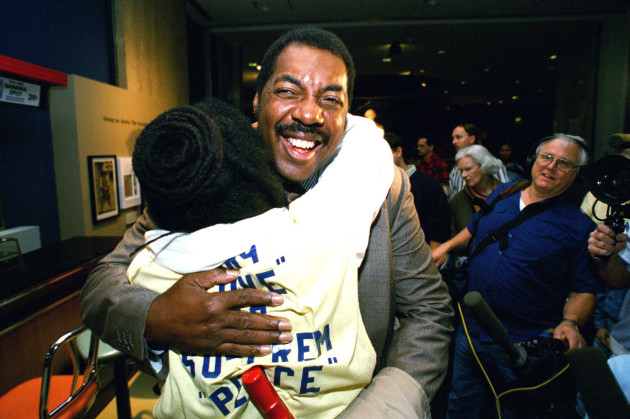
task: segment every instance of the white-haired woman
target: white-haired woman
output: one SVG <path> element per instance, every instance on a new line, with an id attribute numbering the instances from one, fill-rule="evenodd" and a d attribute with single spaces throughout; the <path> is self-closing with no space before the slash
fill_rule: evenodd
<path id="1" fill-rule="evenodd" d="M 465 186 L 463 190 L 454 195 L 451 201 L 451 206 L 454 224 L 454 233 L 461 231 L 469 222 L 475 212 L 479 210 L 484 203 L 487 197 L 501 182 L 494 177 L 500 171 L 503 166 L 502 162 L 491 154 L 484 146 L 478 145 L 472 145 L 461 149 L 456 153 L 455 160 L 458 168 L 465 182 Z"/>
<path id="2" fill-rule="evenodd" d="M 457 152 L 455 158 L 457 166 L 465 183 L 464 189 L 455 194 L 450 202 L 453 220 L 453 236 L 466 227 L 475 212 L 479 211 L 484 204 L 487 197 L 501 182 L 493 176 L 502 169 L 503 163 L 492 155 L 486 148 L 480 145 L 472 145 L 461 149 Z M 446 262 L 440 269 L 454 301 L 459 301 L 466 287 L 467 281 L 467 272 L 465 268 L 469 251 L 468 247 L 451 251 Z M 434 260 L 444 260 L 448 251 L 446 245 L 442 244 L 433 251 Z"/>

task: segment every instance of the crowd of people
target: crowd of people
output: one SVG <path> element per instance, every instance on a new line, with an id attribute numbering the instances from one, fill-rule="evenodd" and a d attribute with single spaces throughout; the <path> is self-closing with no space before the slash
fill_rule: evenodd
<path id="1" fill-rule="evenodd" d="M 286 32 L 265 52 L 253 101 L 255 123 L 223 103 L 211 99 L 165 112 L 144 128 L 135 146 L 133 163 L 148 206 L 117 247 L 91 273 L 80 297 L 83 322 L 105 341 L 134 358 L 163 383 L 155 417 L 253 417 L 261 407 L 239 379 L 252 365 L 262 366 L 282 402 L 298 417 L 448 418 L 521 417 L 579 417 L 585 413 L 563 352 L 597 344 L 629 398 L 630 302 L 630 248 L 625 235 L 592 220 L 566 197 L 588 163 L 588 146 L 581 137 L 557 133 L 537 141 L 526 166 L 514 156 L 512 143 L 501 144 L 498 159 L 483 145 L 484 132 L 470 122 L 453 126 L 452 139 L 455 156 L 452 166 L 435 152 L 436 139 L 425 135 L 408 139 L 377 123 L 373 108 L 362 117 L 350 115 L 355 73 L 352 57 L 338 36 L 322 29 L 306 28 Z M 478 292 L 507 332 L 508 342 L 496 342 L 496 333 L 464 303 L 468 292 Z M 525 357 L 517 360 L 505 356 L 506 344 Z"/>

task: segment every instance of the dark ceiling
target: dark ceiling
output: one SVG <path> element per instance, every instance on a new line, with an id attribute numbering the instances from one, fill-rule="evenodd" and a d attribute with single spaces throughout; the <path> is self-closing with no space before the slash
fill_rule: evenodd
<path id="1" fill-rule="evenodd" d="M 280 34 L 290 29 L 307 24 L 330 30 L 340 36 L 353 55 L 358 76 L 355 102 L 362 105 L 355 112 L 389 96 L 398 98 L 426 92 L 425 96 L 450 104 L 502 103 L 526 92 L 543 92 L 556 80 L 555 72 L 560 65 L 566 72 L 567 60 L 578 62 L 585 54 L 582 50 L 595 50 L 602 22 L 614 15 L 629 15 L 629 2 L 624 0 L 319 0 L 187 0 L 188 15 L 215 36 L 225 40 L 243 52 L 243 78 L 245 86 L 254 80 L 257 73 L 246 64 L 260 61 L 265 50 Z M 400 43 L 402 53 L 386 64 L 382 61 L 392 43 Z M 597 62 L 596 54 L 592 53 L 586 60 Z M 592 78 L 594 63 L 589 70 Z"/>
<path id="2" fill-rule="evenodd" d="M 609 14 L 628 12 L 628 1 L 614 0 L 325 0 L 312 1 L 293 0 L 189 0 L 189 13 L 215 34 L 226 38 L 243 48 L 244 63 L 259 61 L 264 50 L 280 34 L 298 25 L 311 24 L 331 30 L 340 36 L 348 46 L 355 60 L 358 74 L 421 74 L 429 78 L 442 81 L 446 87 L 463 83 L 482 83 L 485 91 L 489 88 L 495 91 L 507 84 L 534 78 L 532 71 L 545 71 L 554 64 L 548 59 L 552 55 L 560 56 L 568 48 L 573 48 L 580 32 L 597 29 L 599 22 Z M 392 63 L 384 63 L 390 43 L 401 43 L 402 55 L 393 57 Z"/>

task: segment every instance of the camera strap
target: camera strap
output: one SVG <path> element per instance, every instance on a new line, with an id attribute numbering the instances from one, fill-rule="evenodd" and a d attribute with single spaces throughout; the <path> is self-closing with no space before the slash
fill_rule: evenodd
<path id="1" fill-rule="evenodd" d="M 554 205 L 558 202 L 560 197 L 556 196 L 544 201 L 531 204 L 526 207 L 515 217 L 495 230 L 481 241 L 468 258 L 469 260 L 477 255 L 489 245 L 498 242 L 501 250 L 505 249 L 508 243 L 508 233 L 515 227 L 530 218 L 546 210 Z M 530 181 L 522 181 L 512 186 L 501 192 L 497 198 L 483 209 L 484 216 L 491 212 L 497 202 L 515 193 L 519 192 L 529 186 Z"/>

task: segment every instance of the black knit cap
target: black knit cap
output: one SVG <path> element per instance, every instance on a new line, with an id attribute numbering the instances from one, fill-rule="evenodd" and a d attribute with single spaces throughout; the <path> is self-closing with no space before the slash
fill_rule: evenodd
<path id="1" fill-rule="evenodd" d="M 167 230 L 188 232 L 219 223 L 231 223 L 260 214 L 274 207 L 287 206 L 282 179 L 275 169 L 272 152 L 257 131 L 251 127 L 251 121 L 237 110 L 216 99 L 209 98 L 192 106 L 182 106 L 164 112 L 146 126 L 136 141 L 133 157 L 133 168 L 146 199 L 149 214 L 159 227 Z"/>

